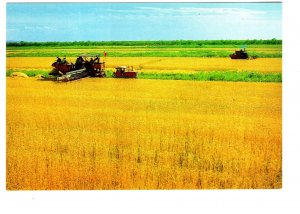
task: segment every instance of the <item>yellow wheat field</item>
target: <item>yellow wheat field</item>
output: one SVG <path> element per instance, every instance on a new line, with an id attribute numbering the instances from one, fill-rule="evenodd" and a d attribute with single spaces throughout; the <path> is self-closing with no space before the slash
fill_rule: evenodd
<path id="1" fill-rule="evenodd" d="M 240 71 L 248 71 L 266 73 L 282 73 L 282 58 L 260 58 L 253 60 L 232 60 L 229 58 L 206 58 L 184 57 L 140 57 L 142 58 L 134 57 L 107 57 L 106 62 L 106 68 L 114 68 L 121 65 L 133 66 L 134 68 L 143 72 L 182 72 L 205 71 L 225 71 L 229 70 Z M 57 59 L 54 57 L 7 57 L 7 69 L 47 69 L 51 70 L 51 64 Z M 71 62 L 75 63 L 76 58 L 66 58 Z"/>
<path id="2" fill-rule="evenodd" d="M 19 79 L 7 78 L 7 190 L 15 190 L 124 189 L 212 189 L 235 188 L 282 188 L 281 167 L 281 138 L 281 83 L 249 83 L 205 82 L 157 80 L 87 79 L 65 83 L 58 83 L 28 79 Z"/>

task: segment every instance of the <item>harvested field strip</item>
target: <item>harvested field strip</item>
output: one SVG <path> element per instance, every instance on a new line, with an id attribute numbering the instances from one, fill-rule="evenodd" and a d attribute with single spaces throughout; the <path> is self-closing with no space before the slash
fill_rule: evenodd
<path id="1" fill-rule="evenodd" d="M 204 72 L 206 71 L 190 72 L 191 71 L 181 72 L 175 71 L 171 73 L 166 73 L 170 71 L 163 71 L 165 72 L 160 71 L 156 72 L 152 71 L 138 72 L 138 79 L 149 79 L 172 80 L 182 80 L 205 81 L 223 81 L 246 82 L 282 82 L 282 75 L 279 73 L 271 74 L 273 73 L 256 73 L 247 71 L 243 72 L 231 71 L 214 71 Z M 34 77 L 40 74 L 45 77 L 47 77 L 49 72 L 44 70 L 10 70 L 6 72 L 6 76 L 11 76 L 14 72 L 18 72 L 23 73 L 30 77 Z M 106 72 L 107 78 L 112 78 L 113 70 L 107 70 Z"/>
<path id="2" fill-rule="evenodd" d="M 245 82 L 282 82 L 282 75 L 280 74 L 264 74 L 249 72 L 222 72 L 212 71 L 210 72 L 199 72 L 191 74 L 177 73 L 142 73 L 138 75 L 139 79 L 155 79 L 178 80 L 184 80 L 205 81 L 222 81 Z"/>

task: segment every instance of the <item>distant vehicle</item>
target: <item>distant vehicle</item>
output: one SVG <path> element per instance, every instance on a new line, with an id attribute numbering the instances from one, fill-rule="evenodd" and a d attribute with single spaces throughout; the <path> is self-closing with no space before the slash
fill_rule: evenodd
<path id="1" fill-rule="evenodd" d="M 133 70 L 133 67 L 131 67 L 131 69 L 127 66 L 118 66 L 117 68 L 116 66 L 116 70 L 113 74 L 113 77 L 118 78 L 137 78 L 137 72 Z"/>
<path id="2" fill-rule="evenodd" d="M 235 53 L 228 55 L 232 58 L 230 59 L 247 59 L 249 58 L 248 53 L 247 53 L 245 48 L 243 49 L 238 50 L 240 51 L 235 51 Z"/>

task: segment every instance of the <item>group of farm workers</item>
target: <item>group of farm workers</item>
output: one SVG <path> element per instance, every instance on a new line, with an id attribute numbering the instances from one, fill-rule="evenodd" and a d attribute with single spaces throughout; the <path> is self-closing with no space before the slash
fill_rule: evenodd
<path id="1" fill-rule="evenodd" d="M 61 64 L 66 64 L 67 62 L 65 56 L 62 61 L 61 58 L 57 57 L 57 61 L 55 61 Z"/>
<path id="2" fill-rule="evenodd" d="M 62 64 L 66 64 L 68 63 L 65 56 L 63 59 L 62 61 L 60 57 L 57 57 L 57 58 L 56 62 Z M 80 56 L 76 59 L 76 64 L 80 64 L 84 62 L 83 58 L 84 57 Z M 92 59 L 94 58 L 90 58 L 90 62 L 93 63 L 99 63 L 100 60 L 98 56 L 95 57 L 97 58 Z M 85 60 L 85 62 L 88 62 L 88 60 Z"/>

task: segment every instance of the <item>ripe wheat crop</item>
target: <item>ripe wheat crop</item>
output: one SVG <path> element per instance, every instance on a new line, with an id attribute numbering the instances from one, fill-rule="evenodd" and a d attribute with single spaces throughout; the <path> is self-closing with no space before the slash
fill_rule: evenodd
<path id="1" fill-rule="evenodd" d="M 111 57 L 107 57 L 106 61 L 106 67 L 112 69 L 118 66 L 123 65 L 132 66 L 142 72 L 175 72 L 192 73 L 196 71 L 226 71 L 230 70 L 235 71 L 247 71 L 265 73 L 282 73 L 282 58 L 266 58 L 251 60 L 232 60 L 229 58 L 204 58 L 182 57 Z M 12 69 L 46 69 L 51 70 L 51 64 L 55 61 L 56 57 L 9 57 L 7 60 L 7 70 Z M 71 62 L 75 63 L 76 58 L 72 57 L 66 59 Z"/>
<path id="2" fill-rule="evenodd" d="M 7 78 L 7 132 L 7 190 L 110 189 L 212 189 L 235 188 L 282 188 L 281 170 L 282 163 L 281 156 L 281 83 L 240 83 L 155 80 L 87 79 L 61 84 L 30 79 L 17 79 Z"/>

